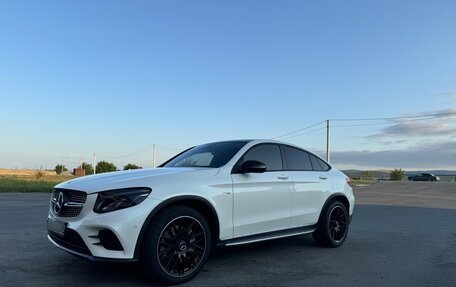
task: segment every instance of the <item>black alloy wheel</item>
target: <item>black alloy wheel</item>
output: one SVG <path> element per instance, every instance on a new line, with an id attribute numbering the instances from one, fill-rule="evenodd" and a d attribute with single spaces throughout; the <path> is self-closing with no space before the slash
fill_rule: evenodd
<path id="1" fill-rule="evenodd" d="M 347 212 L 340 205 L 336 205 L 331 209 L 329 217 L 329 233 L 333 241 L 338 242 L 344 239 L 346 235 L 347 231 L 348 223 Z"/>
<path id="2" fill-rule="evenodd" d="M 158 252 L 157 255 L 161 267 L 168 275 L 178 277 L 183 277 L 191 273 L 200 265 L 206 251 L 207 241 L 205 231 L 201 223 L 196 219 L 190 216 L 183 216 L 175 219 L 168 224 L 163 230 L 159 239 L 157 248 Z"/>
<path id="3" fill-rule="evenodd" d="M 188 281 L 198 274 L 208 259 L 211 250 L 212 242 L 210 227 L 205 217 L 200 214 L 197 210 L 186 206 L 174 206 L 165 209 L 157 214 L 152 221 L 147 230 L 143 242 L 140 257 L 140 261 L 145 275 L 157 283 L 166 284 L 179 284 Z"/>
<path id="4" fill-rule="evenodd" d="M 317 225 L 317 229 L 312 234 L 314 239 L 320 246 L 327 247 L 337 247 L 341 246 L 344 242 L 347 236 L 349 227 L 349 215 L 347 209 L 344 204 L 338 201 L 331 201 L 327 206 L 321 213 L 319 221 Z"/>

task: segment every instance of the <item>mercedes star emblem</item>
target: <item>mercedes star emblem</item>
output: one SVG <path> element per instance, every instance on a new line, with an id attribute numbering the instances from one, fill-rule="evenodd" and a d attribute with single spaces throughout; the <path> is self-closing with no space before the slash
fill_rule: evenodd
<path id="1" fill-rule="evenodd" d="M 56 212 L 58 215 L 64 206 L 65 202 L 65 200 L 63 192 L 60 192 L 57 197 L 54 207 L 55 214 Z"/>

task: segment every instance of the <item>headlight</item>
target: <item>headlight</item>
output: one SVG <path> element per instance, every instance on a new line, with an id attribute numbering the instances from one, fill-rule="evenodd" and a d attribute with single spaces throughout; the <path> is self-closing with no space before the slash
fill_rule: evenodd
<path id="1" fill-rule="evenodd" d="M 138 188 L 131 188 L 112 190 L 102 192 L 98 193 L 98 196 L 93 210 L 97 213 L 104 213 L 126 208 L 138 205 L 145 200 L 152 190 L 149 188 L 143 187 Z"/>

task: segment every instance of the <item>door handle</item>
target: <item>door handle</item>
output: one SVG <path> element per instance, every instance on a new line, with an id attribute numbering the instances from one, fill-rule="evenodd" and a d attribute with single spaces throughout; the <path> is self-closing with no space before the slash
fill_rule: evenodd
<path id="1" fill-rule="evenodd" d="M 318 179 L 325 180 L 327 179 L 327 176 L 322 175 L 318 177 L 320 178 Z"/>
<path id="2" fill-rule="evenodd" d="M 276 177 L 279 179 L 284 180 L 285 180 L 289 178 L 288 176 L 284 175 L 280 175 Z"/>

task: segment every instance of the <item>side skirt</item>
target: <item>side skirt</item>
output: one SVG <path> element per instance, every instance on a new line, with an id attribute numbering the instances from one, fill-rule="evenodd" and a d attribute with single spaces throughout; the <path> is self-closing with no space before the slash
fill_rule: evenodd
<path id="1" fill-rule="evenodd" d="M 258 234 L 240 237 L 232 239 L 220 241 L 217 245 L 219 247 L 232 246 L 252 243 L 269 240 L 287 237 L 302 235 L 311 233 L 315 231 L 318 225 L 313 225 L 311 226 L 299 227 L 290 229 L 275 231 Z"/>

